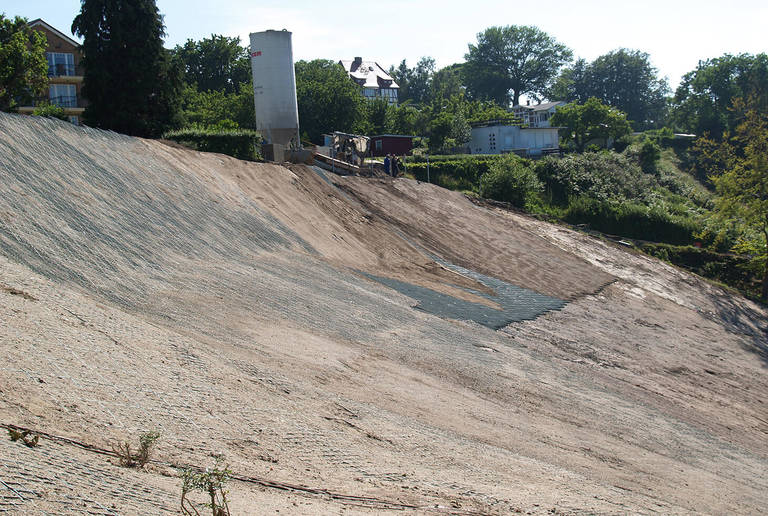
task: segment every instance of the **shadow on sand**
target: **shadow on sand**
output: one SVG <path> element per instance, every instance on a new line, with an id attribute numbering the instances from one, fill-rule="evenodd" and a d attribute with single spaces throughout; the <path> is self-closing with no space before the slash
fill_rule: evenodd
<path id="1" fill-rule="evenodd" d="M 731 333 L 742 336 L 742 345 L 744 349 L 757 355 L 763 362 L 764 367 L 768 367 L 768 316 L 752 307 L 750 302 L 744 300 L 739 297 L 734 298 L 724 293 L 710 296 L 716 310 L 715 314 L 709 314 L 709 318 L 722 325 Z"/>

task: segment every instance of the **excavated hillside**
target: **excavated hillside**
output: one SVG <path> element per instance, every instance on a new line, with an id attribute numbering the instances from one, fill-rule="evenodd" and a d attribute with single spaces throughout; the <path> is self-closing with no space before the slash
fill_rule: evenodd
<path id="1" fill-rule="evenodd" d="M 579 233 L 501 209 L 477 205 L 460 194 L 416 181 L 335 176 L 316 167 L 252 163 L 48 120 L 0 114 L 0 425 L 39 435 L 37 446 L 0 438 L 0 511 L 22 514 L 178 514 L 183 468 L 214 466 L 216 456 L 234 472 L 228 484 L 232 514 L 319 514 L 400 512 L 466 514 L 760 513 L 768 511 L 768 319 L 764 308 L 656 260 Z M 151 462 L 143 468 L 121 468 L 111 448 L 152 429 L 161 433 Z"/>

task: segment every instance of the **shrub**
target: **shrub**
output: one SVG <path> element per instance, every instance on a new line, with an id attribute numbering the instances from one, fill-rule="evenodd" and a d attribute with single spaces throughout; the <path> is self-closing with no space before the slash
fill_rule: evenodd
<path id="1" fill-rule="evenodd" d="M 155 443 L 160 436 L 160 433 L 156 431 L 150 431 L 140 435 L 139 440 L 139 448 L 137 452 L 133 453 L 129 442 L 121 442 L 111 447 L 118 457 L 121 466 L 126 467 L 143 467 L 150 459 L 153 448 Z"/>
<path id="2" fill-rule="evenodd" d="M 9 436 L 12 442 L 21 441 L 25 446 L 30 447 L 34 447 L 38 445 L 39 441 L 39 435 L 34 433 L 29 430 L 23 429 L 25 430 L 20 429 L 8 428 Z"/>
<path id="3" fill-rule="evenodd" d="M 600 201 L 595 199 L 582 197 L 571 202 L 565 216 L 565 220 L 574 224 L 587 224 L 594 229 L 606 233 L 635 239 L 676 244 L 689 244 L 693 242 L 695 233 L 700 229 L 696 221 L 690 218 L 671 215 L 659 207 L 648 207 L 635 203 L 623 203 Z"/>
<path id="4" fill-rule="evenodd" d="M 760 284 L 759 275 L 749 268 L 750 258 L 746 256 L 715 252 L 691 246 L 677 246 L 665 244 L 657 244 L 645 243 L 639 247 L 645 253 L 659 258 L 707 278 L 715 280 L 738 289 L 752 298 L 759 298 L 760 292 Z"/>
<path id="5" fill-rule="evenodd" d="M 64 121 L 68 121 L 68 117 L 62 107 L 52 104 L 45 102 L 35 108 L 32 113 L 33 116 L 40 116 L 50 118 L 55 118 Z"/>
<path id="6" fill-rule="evenodd" d="M 478 155 L 437 155 L 429 157 L 429 177 L 430 181 L 446 188 L 457 190 L 469 190 L 477 193 L 481 177 L 489 171 L 491 164 L 498 160 L 499 156 Z M 427 181 L 427 158 L 423 156 L 414 156 L 406 160 L 407 172 L 420 181 Z"/>
<path id="7" fill-rule="evenodd" d="M 534 171 L 526 161 L 512 154 L 504 154 L 492 164 L 489 171 L 480 178 L 480 193 L 483 197 L 510 203 L 520 208 L 525 208 L 541 190 L 542 186 Z"/>
<path id="8" fill-rule="evenodd" d="M 217 456 L 215 468 L 202 471 L 197 471 L 193 469 L 186 469 L 182 474 L 182 489 L 181 500 L 182 514 L 190 516 L 200 516 L 199 512 L 191 501 L 186 497 L 191 491 L 199 490 L 206 494 L 211 500 L 204 505 L 212 511 L 212 516 L 230 516 L 227 498 L 228 491 L 224 488 L 233 473 L 225 466 L 221 468 L 221 458 Z"/>
<path id="9" fill-rule="evenodd" d="M 167 132 L 162 137 L 204 152 L 215 152 L 225 154 L 240 159 L 254 161 L 260 159 L 260 154 L 257 149 L 261 142 L 261 137 L 258 132 L 244 129 L 228 130 L 190 128 Z"/>
<path id="10" fill-rule="evenodd" d="M 642 173 L 637 164 L 623 155 L 611 152 L 599 152 L 567 156 L 562 159 L 551 157 L 536 162 L 535 167 L 536 174 L 543 184 L 545 194 L 551 203 L 567 206 L 571 199 L 583 196 L 589 196 L 600 201 L 617 200 L 631 200 L 640 201 L 653 185 L 653 179 Z"/>
<path id="11" fill-rule="evenodd" d="M 661 149 L 652 139 L 646 139 L 642 145 L 638 157 L 640 166 L 643 172 L 650 174 L 658 174 L 658 163 L 661 157 Z"/>

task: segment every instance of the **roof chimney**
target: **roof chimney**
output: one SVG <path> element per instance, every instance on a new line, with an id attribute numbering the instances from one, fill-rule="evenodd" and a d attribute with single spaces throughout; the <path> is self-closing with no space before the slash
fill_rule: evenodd
<path id="1" fill-rule="evenodd" d="M 359 66 L 362 62 L 362 57 L 355 57 L 353 63 Z"/>

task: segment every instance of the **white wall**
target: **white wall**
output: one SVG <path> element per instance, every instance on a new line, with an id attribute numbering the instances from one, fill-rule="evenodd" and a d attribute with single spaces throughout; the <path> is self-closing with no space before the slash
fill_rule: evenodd
<path id="1" fill-rule="evenodd" d="M 479 127 L 471 129 L 471 141 L 470 146 L 472 154 L 498 154 L 520 149 L 527 149 L 530 154 L 540 154 L 542 149 L 557 148 L 559 144 L 557 128 L 521 128 L 517 126 L 492 126 L 490 127 Z"/>

